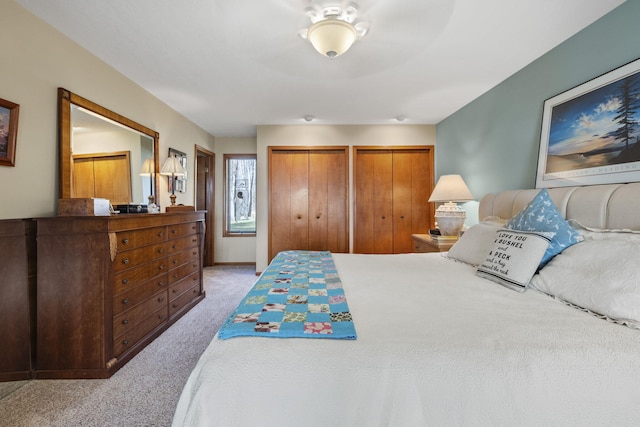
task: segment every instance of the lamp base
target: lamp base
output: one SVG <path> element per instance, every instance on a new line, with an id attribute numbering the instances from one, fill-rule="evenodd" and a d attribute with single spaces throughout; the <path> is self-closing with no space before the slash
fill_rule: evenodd
<path id="1" fill-rule="evenodd" d="M 464 224 L 466 217 L 466 212 L 454 202 L 447 202 L 436 209 L 435 218 L 438 227 L 442 235 L 449 236 L 459 236 Z"/>
<path id="2" fill-rule="evenodd" d="M 175 194 L 171 194 L 170 197 L 171 206 L 175 206 L 176 204 L 176 196 Z"/>

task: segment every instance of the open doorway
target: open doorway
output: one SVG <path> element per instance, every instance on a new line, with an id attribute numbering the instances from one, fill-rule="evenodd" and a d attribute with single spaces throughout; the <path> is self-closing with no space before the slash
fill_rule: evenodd
<path id="1" fill-rule="evenodd" d="M 201 211 L 205 211 L 205 222 L 206 228 L 205 235 L 203 261 L 203 266 L 210 266 L 214 265 L 214 189 L 215 163 L 215 153 L 196 145 L 195 148 L 196 170 L 195 195 L 195 205 L 197 210 Z"/>

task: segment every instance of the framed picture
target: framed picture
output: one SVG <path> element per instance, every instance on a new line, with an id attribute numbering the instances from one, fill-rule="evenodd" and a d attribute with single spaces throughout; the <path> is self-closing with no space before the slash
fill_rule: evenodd
<path id="1" fill-rule="evenodd" d="M 184 176 L 178 177 L 175 178 L 175 186 L 176 184 L 175 192 L 185 193 L 187 190 L 186 183 L 187 185 L 187 157 L 186 153 L 177 150 L 169 147 L 169 156 L 177 157 L 184 170 Z M 169 184 L 168 191 L 173 193 L 173 184 L 172 180 L 169 180 Z"/>
<path id="2" fill-rule="evenodd" d="M 541 137 L 536 178 L 536 188 L 602 184 L 640 181 L 640 145 L 638 141 L 640 137 L 640 59 L 616 69 L 549 99 L 544 102 Z"/>
<path id="3" fill-rule="evenodd" d="M 19 105 L 9 101 L 0 98 L 0 165 L 7 166 L 15 166 L 15 155 L 18 123 L 19 109 Z"/>

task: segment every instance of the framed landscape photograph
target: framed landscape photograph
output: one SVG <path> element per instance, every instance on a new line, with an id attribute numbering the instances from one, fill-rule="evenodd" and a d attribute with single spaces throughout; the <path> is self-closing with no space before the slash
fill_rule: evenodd
<path id="1" fill-rule="evenodd" d="M 18 125 L 19 105 L 0 98 L 0 165 L 7 166 L 15 166 L 15 155 L 17 132 Z"/>
<path id="2" fill-rule="evenodd" d="M 184 170 L 184 176 L 176 176 L 175 181 L 175 191 L 178 192 L 185 193 L 187 190 L 186 183 L 187 185 L 187 157 L 186 153 L 180 151 L 169 147 L 169 156 L 177 157 L 180 163 Z M 173 191 L 173 181 L 169 179 L 169 184 L 168 191 L 171 192 Z"/>
<path id="3" fill-rule="evenodd" d="M 544 101 L 540 146 L 536 178 L 536 188 L 544 188 L 640 181 L 640 84 L 640 60 L 637 60 Z"/>

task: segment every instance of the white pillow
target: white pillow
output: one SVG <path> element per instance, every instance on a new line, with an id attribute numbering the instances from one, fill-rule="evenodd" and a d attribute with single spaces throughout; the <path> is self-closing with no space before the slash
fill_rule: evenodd
<path id="1" fill-rule="evenodd" d="M 542 233 L 503 229 L 497 232 L 495 240 L 491 248 L 476 272 L 478 276 L 483 277 L 520 292 L 524 292 L 527 285 L 536 271 L 554 233 Z"/>
<path id="2" fill-rule="evenodd" d="M 449 250 L 447 257 L 470 264 L 477 267 L 484 259 L 490 248 L 493 244 L 496 237 L 496 233 L 504 227 L 500 224 L 492 221 L 486 221 L 470 227 Z"/>
<path id="3" fill-rule="evenodd" d="M 640 235 L 627 233 L 594 233 L 593 237 L 588 237 L 582 242 L 572 246 L 558 255 L 531 280 L 531 287 L 559 299 L 621 323 L 640 328 Z"/>

